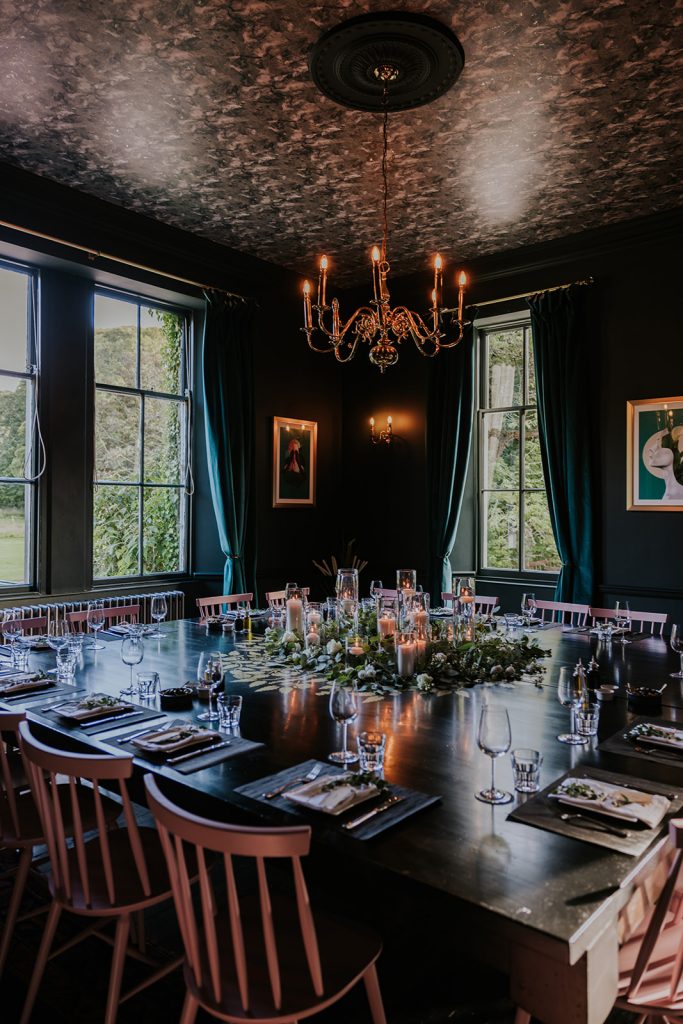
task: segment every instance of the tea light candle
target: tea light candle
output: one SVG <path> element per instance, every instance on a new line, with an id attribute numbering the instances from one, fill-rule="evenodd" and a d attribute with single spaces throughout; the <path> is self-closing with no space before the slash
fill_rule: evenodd
<path id="1" fill-rule="evenodd" d="M 365 653 L 363 645 L 360 637 L 354 637 L 348 648 L 349 654 L 356 656 L 361 656 Z"/>
<path id="2" fill-rule="evenodd" d="M 289 598 L 286 603 L 286 631 L 303 632 L 303 603 L 301 599 L 297 598 Z"/>
<path id="3" fill-rule="evenodd" d="M 394 617 L 385 615 L 378 619 L 378 629 L 380 637 L 387 637 L 395 635 L 396 630 L 396 621 Z"/>
<path id="4" fill-rule="evenodd" d="M 414 642 L 404 642 L 398 646 L 397 653 L 397 667 L 399 676 L 403 678 L 408 678 L 414 675 L 416 651 Z"/>
<path id="5" fill-rule="evenodd" d="M 320 643 L 320 637 L 319 633 L 313 630 L 308 633 L 306 638 L 308 646 L 319 645 Z"/>
<path id="6" fill-rule="evenodd" d="M 314 610 L 309 612 L 308 618 L 309 624 L 320 624 L 322 620 L 322 616 L 319 612 Z"/>

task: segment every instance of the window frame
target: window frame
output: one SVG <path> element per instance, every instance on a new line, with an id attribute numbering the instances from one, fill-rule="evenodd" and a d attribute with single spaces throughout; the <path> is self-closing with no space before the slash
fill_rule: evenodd
<path id="1" fill-rule="evenodd" d="M 0 367 L 0 375 L 30 382 L 32 389 L 29 417 L 25 422 L 26 447 L 30 449 L 29 476 L 19 477 L 0 477 L 0 484 L 16 484 L 24 486 L 30 504 L 28 512 L 24 513 L 25 528 L 28 535 L 24 537 L 24 561 L 28 578 L 18 582 L 0 582 L 0 600 L 15 594 L 31 592 L 37 590 L 39 539 L 40 480 L 36 478 L 37 454 L 38 450 L 36 424 L 36 416 L 40 417 L 40 334 L 38 319 L 40 278 L 38 269 L 22 262 L 0 257 L 0 269 L 22 274 L 28 279 L 27 296 L 27 371 L 16 371 Z"/>
<path id="2" fill-rule="evenodd" d="M 476 392 L 477 396 L 476 419 L 476 465 L 475 469 L 476 491 L 476 552 L 477 576 L 483 579 L 517 582 L 525 581 L 531 584 L 552 586 L 556 584 L 560 571 L 538 570 L 524 567 L 525 547 L 524 514 L 526 493 L 543 493 L 547 496 L 546 486 L 536 488 L 525 486 L 525 426 L 526 414 L 537 410 L 537 404 L 528 404 L 528 363 L 532 343 L 530 314 L 528 310 L 519 310 L 514 312 L 478 318 L 474 322 L 476 342 Z M 507 329 L 517 329 L 521 327 L 524 331 L 523 356 L 522 401 L 517 405 L 492 408 L 488 406 L 488 335 Z M 503 414 L 510 412 L 517 413 L 520 421 L 519 440 L 519 474 L 517 488 L 492 488 L 487 486 L 484 478 L 486 463 L 484 447 L 486 442 L 484 425 L 486 415 L 494 411 Z M 486 549 L 485 494 L 498 493 L 516 493 L 518 497 L 518 545 L 517 568 L 497 568 L 484 565 L 484 553 Z"/>
<path id="3" fill-rule="evenodd" d="M 92 457 L 89 560 L 90 564 L 90 584 L 93 590 L 114 585 L 150 581 L 177 580 L 191 575 L 193 506 L 192 495 L 186 492 L 187 480 L 181 477 L 179 484 L 146 482 L 144 478 L 144 441 L 145 419 L 144 411 L 146 398 L 175 402 L 185 409 L 185 429 L 183 433 L 185 464 L 192 463 L 194 436 L 194 404 L 193 400 L 195 341 L 195 312 L 193 308 L 147 295 L 141 290 L 118 288 L 95 284 L 92 290 L 91 315 L 92 334 L 91 357 L 92 392 L 93 397 L 91 427 Z M 95 527 L 94 504 L 95 490 L 99 487 L 135 487 L 138 491 L 138 573 L 118 576 L 95 576 L 94 555 L 94 533 Z M 120 481 L 98 480 L 96 453 L 96 404 L 98 391 L 138 398 L 140 402 L 137 439 L 138 443 L 139 469 L 137 481 Z M 95 370 L 95 300 L 99 296 L 125 302 L 136 307 L 136 387 L 98 383 Z M 181 359 L 181 385 L 177 394 L 162 392 L 140 387 L 140 307 L 160 309 L 173 313 L 182 318 L 184 326 Z M 144 572 L 144 491 L 156 488 L 179 491 L 181 502 L 181 524 L 180 567 L 176 570 L 167 569 L 159 572 Z"/>

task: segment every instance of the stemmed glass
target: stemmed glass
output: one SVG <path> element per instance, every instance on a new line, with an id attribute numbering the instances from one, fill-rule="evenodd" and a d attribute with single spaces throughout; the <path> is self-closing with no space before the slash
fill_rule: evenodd
<path id="1" fill-rule="evenodd" d="M 48 623 L 46 636 L 48 644 L 57 654 L 67 646 L 70 633 L 69 624 L 65 619 L 57 619 L 51 618 Z"/>
<path id="2" fill-rule="evenodd" d="M 533 631 L 534 629 L 531 621 L 535 616 L 537 607 L 535 593 L 525 593 L 522 595 L 521 608 L 522 614 L 525 625 L 525 631 Z"/>
<path id="3" fill-rule="evenodd" d="M 370 597 L 376 598 L 383 589 L 383 584 L 381 580 L 372 580 L 370 586 Z"/>
<path id="4" fill-rule="evenodd" d="M 567 744 L 576 745 L 588 743 L 588 738 L 577 733 L 575 727 L 575 713 L 577 708 L 584 696 L 584 686 L 582 676 L 574 673 L 568 667 L 562 667 L 559 672 L 557 693 L 559 702 L 565 707 L 569 708 L 571 712 L 570 727 L 570 732 L 558 735 L 557 740 Z"/>
<path id="5" fill-rule="evenodd" d="M 683 624 L 673 624 L 671 628 L 670 641 L 670 646 L 673 651 L 679 655 L 681 666 L 680 671 L 671 673 L 671 677 L 683 679 Z"/>
<path id="6" fill-rule="evenodd" d="M 631 630 L 631 620 L 629 602 L 621 602 L 617 601 L 615 607 L 615 625 L 623 630 L 616 638 L 616 642 L 622 644 L 629 644 L 631 641 L 626 638 L 626 632 Z"/>
<path id="7" fill-rule="evenodd" d="M 4 614 L 1 626 L 3 635 L 9 640 L 10 646 L 11 663 L 14 668 L 17 662 L 16 647 L 16 643 L 23 635 L 22 617 L 20 611 L 16 610 L 8 610 Z"/>
<path id="8" fill-rule="evenodd" d="M 121 648 L 121 658 L 124 664 L 130 666 L 130 683 L 129 687 L 120 691 L 122 696 L 132 696 L 136 694 L 137 688 L 133 681 L 133 667 L 141 662 L 144 656 L 144 644 L 141 636 L 137 633 L 128 634 L 122 641 Z"/>
<path id="9" fill-rule="evenodd" d="M 220 653 L 214 653 L 200 652 L 197 668 L 197 681 L 199 686 L 208 687 L 208 710 L 197 715 L 197 720 L 208 721 L 217 721 L 220 717 L 217 710 L 213 707 L 212 698 L 219 689 L 224 677 L 224 671 Z"/>
<path id="10" fill-rule="evenodd" d="M 156 623 L 156 630 L 152 635 L 153 638 L 160 638 L 164 635 L 160 628 L 160 624 L 166 617 L 168 609 L 167 604 L 166 597 L 162 595 L 155 595 L 152 599 L 150 607 L 150 614 L 152 618 Z"/>
<path id="11" fill-rule="evenodd" d="M 105 622 L 104 605 L 103 601 L 97 600 L 88 604 L 86 620 L 88 628 L 94 635 L 94 641 L 91 649 L 96 650 L 105 650 L 105 645 L 97 641 L 97 634 L 104 626 Z"/>
<path id="12" fill-rule="evenodd" d="M 357 686 L 354 680 L 343 683 L 335 682 L 330 693 L 329 709 L 331 717 L 338 723 L 342 724 L 343 731 L 342 738 L 342 750 L 329 754 L 329 760 L 341 764 L 349 764 L 358 760 L 358 755 L 347 749 L 347 731 L 349 722 L 355 721 L 358 715 Z"/>
<path id="13" fill-rule="evenodd" d="M 493 804 L 505 804 L 511 802 L 513 798 L 511 793 L 496 789 L 494 771 L 496 759 L 506 753 L 511 747 L 511 730 L 508 712 L 506 708 L 493 706 L 485 702 L 482 707 L 477 738 L 477 742 L 480 749 L 491 758 L 491 789 L 481 791 L 475 794 L 476 798 L 483 802 Z"/>

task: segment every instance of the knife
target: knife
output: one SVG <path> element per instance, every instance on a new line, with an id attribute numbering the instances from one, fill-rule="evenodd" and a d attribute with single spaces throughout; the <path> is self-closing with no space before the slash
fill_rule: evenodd
<path id="1" fill-rule="evenodd" d="M 43 695 L 54 689 L 53 685 L 39 689 L 36 689 L 15 693 L 0 697 L 4 702 L 24 699 L 27 700 L 32 697 Z"/>
<path id="2" fill-rule="evenodd" d="M 79 723 L 83 728 L 102 724 L 106 722 L 115 721 L 123 718 L 127 718 L 132 716 L 141 714 L 145 709 L 136 709 L 102 717 L 95 719 L 84 720 Z M 160 714 L 154 717 L 162 717 Z"/>
<path id="3" fill-rule="evenodd" d="M 166 760 L 165 764 L 171 766 L 185 761 L 197 756 L 233 745 L 229 739 L 218 743 L 206 744 L 198 749 Z"/>
<path id="4" fill-rule="evenodd" d="M 372 810 L 343 824 L 342 827 L 347 830 L 351 830 L 366 822 L 381 813 L 389 809 L 390 807 L 404 799 L 402 795 L 393 795 Z"/>

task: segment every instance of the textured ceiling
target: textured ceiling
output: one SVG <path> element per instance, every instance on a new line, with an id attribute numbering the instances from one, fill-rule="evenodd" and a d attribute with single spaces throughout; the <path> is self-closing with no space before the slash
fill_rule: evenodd
<path id="1" fill-rule="evenodd" d="M 310 273 L 317 255 L 326 250 L 339 283 L 366 276 L 368 249 L 380 236 L 379 193 L 380 117 L 344 109 L 318 94 L 309 77 L 306 57 L 322 31 L 353 15 L 388 8 L 428 13 L 451 26 L 466 52 L 464 73 L 454 89 L 431 105 L 390 118 L 390 255 L 393 274 L 425 268 L 430 253 L 439 248 L 451 263 L 683 204 L 683 0 L 422 0 L 374 2 L 295 0 L 0 0 L 0 158 L 23 168 L 304 273 Z"/>

